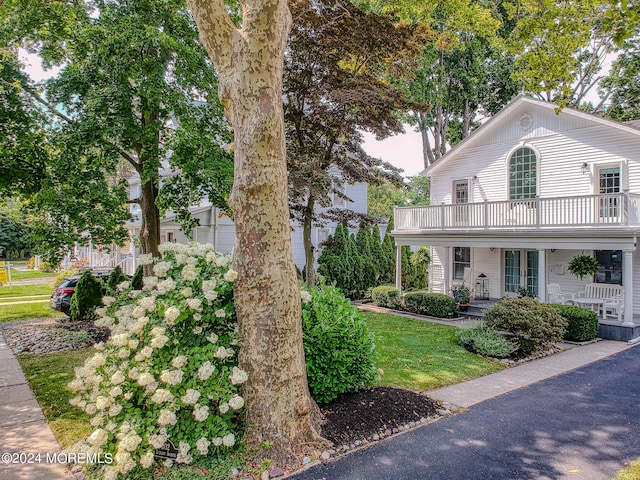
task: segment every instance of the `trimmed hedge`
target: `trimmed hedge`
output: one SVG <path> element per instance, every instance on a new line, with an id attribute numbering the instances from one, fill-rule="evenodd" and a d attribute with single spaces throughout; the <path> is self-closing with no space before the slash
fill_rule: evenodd
<path id="1" fill-rule="evenodd" d="M 551 306 L 557 310 L 561 316 L 567 320 L 568 324 L 566 332 L 564 336 L 565 340 L 580 342 L 592 340 L 597 337 L 599 324 L 598 317 L 595 312 L 587 308 L 569 305 L 551 304 Z"/>
<path id="2" fill-rule="evenodd" d="M 527 354 L 548 344 L 554 343 L 562 340 L 567 329 L 567 321 L 550 305 L 541 303 L 536 299 L 526 297 L 522 298 L 503 298 L 485 313 L 485 321 L 488 328 L 501 332 L 506 332 L 512 336 L 511 340 L 517 345 L 519 351 Z"/>
<path id="3" fill-rule="evenodd" d="M 381 307 L 396 309 L 400 307 L 401 302 L 400 293 L 395 287 L 383 285 L 376 287 L 371 290 L 371 297 L 375 304 Z"/>
<path id="4" fill-rule="evenodd" d="M 438 293 L 422 293 L 418 292 L 404 295 L 403 300 L 405 309 L 410 312 L 425 315 L 442 318 L 446 318 L 456 310 L 457 305 L 455 300 L 451 297 L 447 295 Z"/>
<path id="5" fill-rule="evenodd" d="M 103 282 L 92 275 L 91 271 L 86 270 L 78 280 L 70 301 L 70 311 L 72 321 L 90 321 L 95 319 L 95 309 L 102 305 L 103 289 Z"/>
<path id="6" fill-rule="evenodd" d="M 475 327 L 468 329 L 462 329 L 457 332 L 458 344 L 464 348 L 474 353 L 484 356 L 496 358 L 505 358 L 510 356 L 516 349 L 513 343 L 499 333 L 488 328 L 484 322 L 482 322 Z"/>

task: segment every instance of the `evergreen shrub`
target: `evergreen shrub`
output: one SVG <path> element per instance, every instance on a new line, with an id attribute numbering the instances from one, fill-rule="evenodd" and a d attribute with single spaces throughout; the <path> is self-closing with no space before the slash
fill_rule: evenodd
<path id="1" fill-rule="evenodd" d="M 79 278 L 70 301 L 71 321 L 92 321 L 95 317 L 95 309 L 102 305 L 103 289 L 104 285 L 102 281 L 93 276 L 88 269 Z"/>
<path id="2" fill-rule="evenodd" d="M 309 387 L 313 398 L 319 403 L 326 403 L 345 393 L 353 392 L 372 385 L 377 377 L 373 338 L 362 315 L 341 293 L 335 286 L 322 285 L 311 290 L 311 294 L 303 292 L 302 320 L 303 338 Z"/>
<path id="3" fill-rule="evenodd" d="M 424 293 L 418 292 L 404 295 L 403 299 L 404 307 L 408 312 L 442 318 L 446 318 L 456 310 L 457 305 L 455 300 L 451 297 L 447 295 L 438 293 Z"/>
<path id="4" fill-rule="evenodd" d="M 556 309 L 562 317 L 566 319 L 568 323 L 567 329 L 564 338 L 566 340 L 580 342 L 592 340 L 596 338 L 598 333 L 599 323 L 597 314 L 593 311 L 587 308 L 570 305 L 553 304 L 552 307 Z"/>
<path id="5" fill-rule="evenodd" d="M 123 282 L 126 282 L 130 280 L 128 276 L 124 274 L 119 266 L 116 266 L 112 272 L 108 276 L 106 284 L 107 289 L 107 293 L 111 294 L 115 294 L 117 290 L 117 286 Z"/>
<path id="6" fill-rule="evenodd" d="M 394 309 L 398 309 L 401 304 L 401 299 L 399 291 L 393 286 L 384 285 L 376 287 L 371 290 L 371 297 L 375 304 L 381 307 L 389 308 Z"/>
<path id="7" fill-rule="evenodd" d="M 486 324 L 482 322 L 478 326 L 468 329 L 461 329 L 457 332 L 458 344 L 464 348 L 474 353 L 484 356 L 496 358 L 505 358 L 511 355 L 516 349 L 513 343 L 503 335 L 493 330 L 487 328 Z"/>
<path id="8" fill-rule="evenodd" d="M 536 299 L 528 297 L 521 298 L 503 298 L 492 307 L 485 312 L 485 321 L 488 328 L 501 332 L 506 332 L 511 336 L 510 340 L 517 346 L 519 352 L 527 354 L 546 345 L 562 340 L 567 328 L 567 321 L 550 305 L 541 303 Z"/>

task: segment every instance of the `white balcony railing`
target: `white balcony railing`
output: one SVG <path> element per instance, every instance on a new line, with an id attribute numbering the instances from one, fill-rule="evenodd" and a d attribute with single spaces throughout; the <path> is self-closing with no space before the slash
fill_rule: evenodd
<path id="1" fill-rule="evenodd" d="M 550 198 L 538 198 L 526 200 L 503 201 L 412 207 L 395 207 L 394 224 L 396 230 L 448 230 L 528 228 L 535 229 L 590 227 L 634 226 L 640 225 L 640 195 L 623 193 Z"/>

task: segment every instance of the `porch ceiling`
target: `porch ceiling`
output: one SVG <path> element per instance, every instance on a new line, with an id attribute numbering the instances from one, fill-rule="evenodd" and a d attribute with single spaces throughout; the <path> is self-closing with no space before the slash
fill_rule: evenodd
<path id="1" fill-rule="evenodd" d="M 607 231 L 586 228 L 558 231 L 495 230 L 487 231 L 467 231 L 463 230 L 454 232 L 409 230 L 396 231 L 390 232 L 395 240 L 396 245 L 462 247 L 511 248 L 542 249 L 584 249 L 607 250 L 620 250 L 635 251 L 640 231 L 615 229 Z"/>

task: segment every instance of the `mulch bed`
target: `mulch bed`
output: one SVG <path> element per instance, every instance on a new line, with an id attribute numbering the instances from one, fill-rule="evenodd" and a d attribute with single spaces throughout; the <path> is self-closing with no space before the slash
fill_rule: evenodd
<path id="1" fill-rule="evenodd" d="M 346 394 L 331 402 L 320 407 L 325 419 L 322 430 L 323 436 L 337 445 L 347 445 L 357 441 L 370 440 L 375 436 L 387 436 L 429 417 L 437 416 L 442 407 L 432 399 L 409 390 L 386 387 L 376 387 L 350 394 Z"/>

